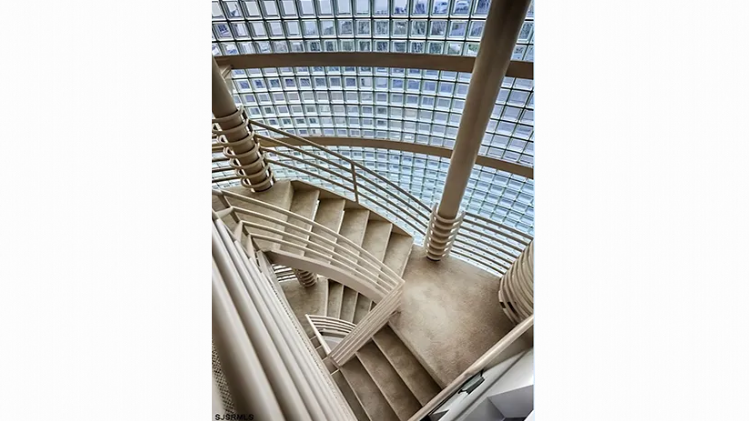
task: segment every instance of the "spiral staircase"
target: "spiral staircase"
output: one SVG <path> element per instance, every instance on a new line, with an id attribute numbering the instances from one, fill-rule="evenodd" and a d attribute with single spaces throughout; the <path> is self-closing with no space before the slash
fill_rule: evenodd
<path id="1" fill-rule="evenodd" d="M 392 326 L 385 325 L 373 336 L 373 340 L 359 349 L 353 358 L 339 368 L 330 364 L 323 346 L 306 316 L 321 316 L 355 325 L 377 304 L 365 295 L 332 279 L 318 276 L 314 285 L 306 287 L 299 283 L 292 270 L 278 266 L 274 272 L 292 309 L 311 341 L 331 372 L 333 379 L 359 420 L 407 420 L 440 391 L 440 387 Z M 373 255 L 400 276 L 405 270 L 413 245 L 413 238 L 404 231 L 374 212 L 331 192 L 300 181 L 281 180 L 269 192 L 255 193 L 244 187 L 235 187 L 228 190 L 284 209 L 314 221 L 340 234 Z M 221 211 L 227 207 L 214 197 L 214 211 Z M 260 250 L 273 251 L 275 244 L 261 242 Z M 226 200 L 233 206 L 247 205 L 231 197 Z M 289 250 L 289 247 L 279 246 L 279 250 Z M 230 228 L 234 225 L 229 221 Z"/>
<path id="2" fill-rule="evenodd" d="M 248 239 L 270 260 L 266 272 L 277 283 L 308 340 L 358 420 L 408 420 L 442 391 L 452 379 L 439 376 L 439 368 L 432 367 L 421 354 L 427 343 L 413 344 L 419 339 L 412 339 L 391 322 L 391 311 L 386 312 L 382 323 L 369 333 L 350 358 L 342 364 L 334 364 L 331 353 L 377 306 L 380 297 L 384 298 L 390 295 L 373 295 L 371 291 L 347 280 L 311 273 L 309 263 L 333 270 L 351 271 L 353 266 L 347 265 L 344 256 L 360 256 L 360 260 L 349 260 L 357 264 L 377 260 L 398 279 L 403 278 L 413 251 L 423 254 L 423 250 L 406 231 L 368 207 L 321 187 L 298 180 L 277 180 L 271 189 L 261 192 L 240 186 L 213 192 L 213 209 L 233 232 L 240 232 L 243 223 L 248 225 Z M 469 350 L 479 357 L 485 349 Z M 319 248 L 330 253 L 314 252 Z M 295 262 L 307 264 L 298 267 Z"/>
<path id="3" fill-rule="evenodd" d="M 437 68 L 472 72 L 471 79 L 439 203 L 424 203 L 410 187 L 401 186 L 372 167 L 304 137 L 308 133 L 280 131 L 276 120 L 251 120 L 225 83 L 235 64 L 250 69 L 259 55 L 250 54 L 220 65 L 213 60 L 212 214 L 213 218 L 214 294 L 214 414 L 256 415 L 262 419 L 444 421 L 477 419 L 475 409 L 492 399 L 525 403 L 492 420 L 524 419 L 532 412 L 533 235 L 493 219 L 494 213 L 461 204 L 496 98 L 510 66 L 511 55 L 530 1 L 492 3 L 476 61 L 438 59 L 433 62 L 416 57 L 414 68 Z M 379 54 L 328 55 L 314 65 L 350 64 L 381 66 Z M 499 161 L 496 166 L 521 177 L 532 176 L 532 169 Z M 314 54 L 280 56 L 290 67 L 321 56 Z M 407 54 L 395 55 L 389 66 L 401 65 Z M 524 381 L 501 385 L 508 378 Z"/>

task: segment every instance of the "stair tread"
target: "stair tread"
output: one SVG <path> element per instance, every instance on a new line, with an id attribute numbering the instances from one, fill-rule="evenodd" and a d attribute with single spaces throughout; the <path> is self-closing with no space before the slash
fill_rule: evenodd
<path id="1" fill-rule="evenodd" d="M 356 291 L 348 287 L 344 286 L 343 290 L 341 308 L 339 318 L 346 321 L 353 322 L 357 301 L 357 295 L 359 295 Z"/>
<path id="2" fill-rule="evenodd" d="M 349 384 L 361 403 L 363 408 L 373 421 L 387 420 L 387 421 L 399 419 L 382 393 L 370 375 L 361 363 L 359 359 L 355 356 L 348 361 L 340 370 L 346 380 Z"/>
<path id="3" fill-rule="evenodd" d="M 323 359 L 327 356 L 323 347 L 321 346 L 323 345 L 320 345 L 315 348 L 320 358 Z"/>
<path id="4" fill-rule="evenodd" d="M 337 368 L 330 358 L 325 358 L 323 361 L 323 362 L 329 373 L 334 373 L 339 370 Z"/>
<path id="5" fill-rule="evenodd" d="M 343 285 L 339 283 L 329 279 L 328 284 L 328 295 L 327 316 L 332 317 L 339 318 L 343 296 Z"/>
<path id="6" fill-rule="evenodd" d="M 282 180 L 274 184 L 270 189 L 263 192 L 254 192 L 248 188 L 241 186 L 230 187 L 226 190 L 279 207 L 285 210 L 290 208 L 294 192 L 292 185 L 288 180 Z M 226 198 L 230 205 L 264 214 L 278 219 L 282 221 L 287 221 L 288 217 L 286 215 L 266 209 L 266 208 L 231 198 Z M 247 215 L 238 215 L 240 219 L 283 230 L 283 226 L 278 224 L 272 223 L 265 220 Z M 276 249 L 279 247 L 277 244 L 268 242 L 264 240 L 257 240 L 258 245 L 262 250 Z M 271 233 L 253 228 L 248 228 L 250 233 L 260 234 L 280 239 L 280 235 Z M 227 223 L 230 229 L 234 227 L 233 220 L 231 224 Z M 226 222 L 232 218 L 224 218 Z"/>
<path id="7" fill-rule="evenodd" d="M 398 416 L 400 420 L 407 420 L 422 407 L 420 403 L 387 359 L 374 342 L 369 342 L 358 350 L 356 354 L 362 364 L 369 373 L 394 411 Z"/>
<path id="8" fill-rule="evenodd" d="M 345 199 L 321 199 L 319 202 L 315 216 L 315 222 L 332 230 L 338 233 L 344 215 Z"/>
<path id="9" fill-rule="evenodd" d="M 352 389 L 340 371 L 339 371 L 332 374 L 334 381 L 339 388 L 355 415 L 358 421 L 372 421 L 369 417 Z"/>
<path id="10" fill-rule="evenodd" d="M 424 405 L 440 392 L 440 387 L 392 329 L 386 324 L 381 330 L 374 335 L 373 339 L 375 343 L 417 399 L 421 405 Z"/>
<path id="11" fill-rule="evenodd" d="M 344 214 L 344 210 L 346 199 L 322 199 L 319 200 L 317 209 L 314 220 L 319 224 L 337 233 L 339 231 Z M 335 237 L 319 228 L 313 226 L 312 232 L 335 242 Z M 330 245 L 316 238 L 311 238 L 310 242 L 318 244 L 329 249 Z M 314 255 L 314 259 L 321 259 L 319 255 Z M 322 250 L 315 250 L 324 253 Z"/>
<path id="12" fill-rule="evenodd" d="M 361 246 L 366 230 L 368 219 L 369 219 L 370 211 L 365 209 L 350 209 L 345 211 L 339 234 L 360 246 Z"/>
<path id="13" fill-rule="evenodd" d="M 362 248 L 367 251 L 380 261 L 384 259 L 385 254 L 392 229 L 392 224 L 388 222 L 370 219 L 368 222 L 364 238 L 362 244 Z"/>
<path id="14" fill-rule="evenodd" d="M 387 248 L 383 262 L 387 266 L 401 277 L 403 273 L 412 249 L 413 242 L 414 242 L 412 237 L 400 234 L 392 233 L 389 239 Z"/>
<path id="15" fill-rule="evenodd" d="M 344 214 L 340 229 L 339 234 L 351 241 L 356 245 L 361 246 L 366 229 L 367 223 L 370 213 L 368 210 L 360 209 L 346 209 Z M 341 241 L 339 241 L 336 248 L 336 252 L 349 259 L 356 265 L 358 253 L 352 246 Z M 335 264 L 338 266 L 342 266 L 348 271 L 352 271 L 344 265 Z M 346 250 L 350 250 L 353 254 L 346 253 Z"/>
<path id="16" fill-rule="evenodd" d="M 304 190 L 300 191 L 295 191 L 290 206 L 289 211 L 306 218 L 310 219 L 314 218 L 318 203 L 319 191 L 315 190 Z M 290 223 L 306 230 L 310 230 L 311 226 L 297 219 L 291 218 Z M 287 251 L 296 254 L 302 254 L 303 250 L 282 245 L 281 250 Z M 297 231 L 286 229 L 290 233 L 296 235 L 303 236 L 303 234 Z M 296 244 L 301 244 L 301 242 L 294 240 L 287 240 Z"/>
<path id="17" fill-rule="evenodd" d="M 357 298 L 356 307 L 354 314 L 353 321 L 354 324 L 358 324 L 366 315 L 370 310 L 372 300 L 363 295 L 359 294 Z"/>

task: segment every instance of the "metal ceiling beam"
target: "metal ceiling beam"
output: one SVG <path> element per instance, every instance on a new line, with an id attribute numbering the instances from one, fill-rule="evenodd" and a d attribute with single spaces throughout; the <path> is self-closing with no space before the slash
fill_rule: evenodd
<path id="1" fill-rule="evenodd" d="M 234 69 L 311 66 L 346 66 L 369 67 L 384 67 L 426 69 L 465 72 L 472 73 L 476 61 L 476 57 L 401 53 L 345 52 L 325 53 L 289 53 L 255 54 L 224 56 L 216 56 L 215 60 L 219 66 L 230 66 Z M 506 77 L 513 77 L 527 79 L 533 79 L 533 62 L 515 61 L 509 61 Z"/>
<path id="2" fill-rule="evenodd" d="M 451 157 L 453 150 L 448 148 L 414 143 L 379 139 L 351 137 L 323 136 L 321 137 L 311 136 L 304 137 L 320 146 L 349 146 L 386 149 L 403 151 L 447 158 Z M 510 162 L 486 156 L 479 155 L 476 160 L 476 164 L 533 179 L 533 168 Z M 291 138 L 278 138 L 284 142 L 296 146 L 303 146 L 303 143 Z M 261 146 L 268 148 L 272 148 L 277 145 L 267 144 L 261 141 Z"/>

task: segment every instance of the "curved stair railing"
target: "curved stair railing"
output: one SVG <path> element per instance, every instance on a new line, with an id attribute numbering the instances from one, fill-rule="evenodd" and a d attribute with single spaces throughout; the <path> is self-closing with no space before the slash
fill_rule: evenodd
<path id="1" fill-rule="evenodd" d="M 344 336 L 350 333 L 356 326 L 354 323 L 344 320 L 332 317 L 317 315 L 310 315 L 312 314 L 306 316 L 314 328 L 322 334 L 330 334 L 336 336 Z"/>
<path id="2" fill-rule="evenodd" d="M 386 324 L 401 303 L 404 280 L 390 268 L 367 251 L 342 235 L 312 220 L 276 206 L 228 191 L 213 190 L 212 194 L 220 197 L 228 208 L 215 212 L 218 218 L 230 217 L 235 223 L 234 233 L 236 237 L 247 236 L 246 248 L 252 251 L 255 240 L 263 240 L 271 246 L 262 252 L 272 263 L 303 270 L 331 278 L 373 300 L 378 305 L 364 317 L 329 355 L 334 364 L 339 367 L 347 362 L 361 346 Z M 259 212 L 231 205 L 228 198 L 266 209 L 272 213 L 287 216 L 286 220 Z M 273 245 L 289 247 L 303 251 L 303 255 L 280 250 Z M 255 220 L 246 220 L 241 216 L 250 217 Z M 293 231 L 303 235 L 298 235 L 285 230 Z M 324 232 L 325 237 L 317 232 Z M 265 221 L 265 224 L 254 221 Z"/>
<path id="3" fill-rule="evenodd" d="M 369 252 L 335 231 L 300 215 L 268 203 L 228 191 L 212 190 L 214 195 L 237 200 L 256 207 L 261 207 L 273 213 L 285 215 L 287 219 L 281 219 L 264 213 L 235 206 L 230 206 L 217 213 L 222 217 L 229 215 L 236 221 L 238 226 L 249 228 L 253 239 L 301 251 L 305 254 L 295 254 L 272 247 L 264 252 L 274 263 L 319 274 L 333 279 L 360 292 L 374 301 L 380 301 L 384 296 L 405 282 L 399 275 Z M 252 217 L 254 221 L 242 219 L 242 216 Z M 348 247 L 340 247 L 344 243 Z"/>
<path id="4" fill-rule="evenodd" d="M 504 275 L 513 263 L 531 241 L 533 237 L 516 229 L 509 227 L 487 218 L 470 212 L 465 212 L 461 221 L 450 252 L 475 265 L 498 275 Z"/>
<path id="5" fill-rule="evenodd" d="M 416 242 L 425 241 L 434 212 L 429 206 L 390 180 L 354 160 L 304 138 L 250 119 L 243 113 L 248 127 L 260 144 L 262 152 L 271 169 L 275 166 L 282 167 L 306 176 L 306 180 L 316 185 L 333 191 L 370 209 L 387 218 L 396 225 L 413 236 Z M 531 241 L 533 236 L 483 216 L 465 211 L 451 238 L 445 256 L 452 254 L 459 258 L 501 277 Z M 213 152 L 226 152 L 225 138 L 218 129 L 214 129 Z M 239 179 L 239 175 L 214 178 L 213 183 Z M 214 173 L 233 171 L 232 167 L 219 166 L 213 169 Z M 306 146 L 293 146 L 282 138 L 292 139 Z M 229 157 L 213 158 L 214 163 L 229 161 Z M 267 132 L 271 136 L 261 135 L 258 131 Z"/>
<path id="6" fill-rule="evenodd" d="M 243 413 L 252 413 L 268 419 L 294 419 L 315 421 L 340 420 L 354 420 L 355 416 L 331 378 L 327 369 L 318 356 L 282 294 L 273 287 L 271 280 L 259 264 L 258 256 L 243 247 L 239 237 L 231 233 L 218 214 L 214 212 L 212 233 L 213 281 L 214 400 L 216 395 L 217 384 L 228 384 L 231 399 L 216 403 L 215 408 L 229 409 L 224 404 L 230 405 L 231 409 Z"/>
<path id="7" fill-rule="evenodd" d="M 431 209 L 417 198 L 387 178 L 347 157 L 306 139 L 250 119 L 244 114 L 248 128 L 260 145 L 266 161 L 272 167 L 276 165 L 306 175 L 359 204 L 372 208 L 385 216 L 393 219 L 400 226 L 419 239 L 426 234 L 426 227 Z M 231 153 L 226 146 L 226 139 L 221 130 L 213 129 L 217 136 L 213 145 L 213 152 L 223 151 L 227 158 L 214 158 L 213 162 L 230 162 Z M 295 146 L 283 141 L 281 137 L 294 139 L 307 147 Z M 213 173 L 232 171 L 233 167 L 214 167 Z M 239 179 L 239 175 L 214 179 L 215 182 Z M 266 131 L 273 137 L 258 133 L 257 128 Z M 296 164 L 303 161 L 303 167 Z"/>
<path id="8" fill-rule="evenodd" d="M 314 333 L 324 350 L 326 355 L 331 354 L 332 350 L 323 336 L 332 336 L 340 338 L 343 338 L 350 334 L 356 326 L 356 324 L 337 318 L 319 315 L 307 314 L 306 317 L 309 324 L 313 327 Z"/>

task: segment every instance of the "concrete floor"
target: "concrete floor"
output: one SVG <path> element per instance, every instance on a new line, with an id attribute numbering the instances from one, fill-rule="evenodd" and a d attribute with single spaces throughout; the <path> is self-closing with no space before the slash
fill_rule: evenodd
<path id="1" fill-rule="evenodd" d="M 405 282 L 401 313 L 392 317 L 390 324 L 441 387 L 445 387 L 514 327 L 512 323 L 502 311 L 498 302 L 499 278 L 474 266 L 452 257 L 436 262 L 428 260 L 422 247 L 414 246 L 403 276 Z"/>

